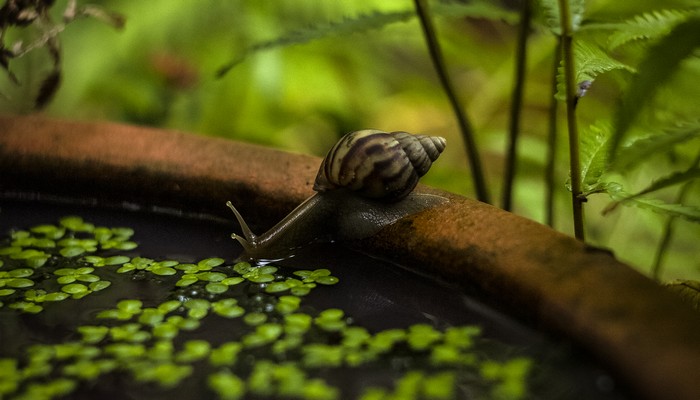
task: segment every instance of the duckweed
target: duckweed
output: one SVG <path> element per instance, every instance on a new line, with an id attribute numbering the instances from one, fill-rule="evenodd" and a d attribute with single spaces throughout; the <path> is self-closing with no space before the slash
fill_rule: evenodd
<path id="1" fill-rule="evenodd" d="M 481 333 L 476 326 L 454 326 L 441 331 L 428 324 L 417 324 L 404 328 L 374 332 L 353 323 L 342 309 L 313 310 L 302 299 L 313 290 L 332 290 L 323 287 L 341 282 L 327 269 L 289 271 L 273 266 L 257 266 L 242 262 L 227 266 L 224 259 L 212 257 L 192 263 L 120 255 L 115 252 L 136 249 L 131 228 L 97 226 L 77 216 L 61 218 L 57 225 L 44 224 L 13 232 L 0 246 L 0 307 L 31 314 L 41 313 L 57 302 L 78 299 L 113 287 L 105 273 L 134 274 L 157 277 L 158 284 L 169 285 L 172 290 L 170 297 L 155 301 L 135 298 L 122 298 L 111 307 L 96 312 L 91 319 L 76 327 L 71 341 L 57 344 L 36 344 L 25 349 L 22 358 L 0 358 L 0 397 L 51 399 L 69 395 L 85 382 L 92 386 L 104 375 L 113 371 L 129 374 L 136 382 L 152 384 L 166 389 L 176 387 L 200 368 L 205 368 L 206 387 L 220 399 L 238 399 L 246 396 L 330 400 L 342 397 L 340 391 L 315 375 L 320 369 L 397 366 L 400 376 L 392 387 L 368 387 L 361 390 L 360 399 L 454 399 L 456 388 L 480 377 L 486 384 L 489 396 L 498 399 L 519 399 L 527 396 L 527 379 L 533 363 L 528 358 L 494 361 L 475 350 Z M 232 328 L 225 334 L 231 339 L 217 345 L 202 338 L 200 328 L 218 319 Z"/>

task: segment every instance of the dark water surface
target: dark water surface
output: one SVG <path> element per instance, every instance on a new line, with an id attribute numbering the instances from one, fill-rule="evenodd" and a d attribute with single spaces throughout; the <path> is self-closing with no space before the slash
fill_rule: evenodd
<path id="1" fill-rule="evenodd" d="M 541 334 L 490 308 L 456 288 L 421 276 L 398 266 L 334 245 L 309 247 L 283 264 L 288 268 L 309 269 L 328 268 L 341 282 L 333 286 L 319 287 L 303 298 L 304 310 L 342 309 L 354 325 L 365 327 L 370 333 L 393 328 L 404 329 L 418 323 L 430 324 L 440 331 L 452 326 L 479 325 L 483 331 L 476 351 L 498 360 L 524 356 L 532 358 L 535 366 L 529 380 L 530 394 L 524 398 L 561 399 L 626 399 L 609 375 L 572 344 Z M 5 238 L 12 229 L 24 229 L 41 224 L 54 224 L 65 215 L 78 215 L 97 225 L 111 227 L 124 226 L 133 228 L 138 248 L 119 254 L 152 258 L 158 260 L 172 259 L 182 262 L 193 262 L 210 257 L 224 258 L 229 266 L 241 250 L 229 234 L 238 228 L 235 222 L 142 210 L 20 200 L 0 198 L 0 236 Z M 110 288 L 78 300 L 66 300 L 50 304 L 39 314 L 22 314 L 7 307 L 0 308 L 0 358 L 21 358 L 27 347 L 37 343 L 57 343 L 80 339 L 75 330 L 77 326 L 90 324 L 99 311 L 111 308 L 120 300 L 138 298 L 146 305 L 159 303 L 171 296 L 172 281 L 167 277 L 148 279 L 131 279 L 104 266 L 100 271 L 102 278 L 113 282 Z M 152 384 L 137 384 L 126 374 L 113 373 L 82 385 L 69 398 L 166 399 L 215 398 L 214 394 L 204 386 L 206 365 L 195 364 L 195 372 L 175 390 L 161 389 Z M 342 390 L 342 398 L 356 398 L 365 384 L 391 386 L 397 374 L 393 369 L 394 360 L 386 364 L 376 363 L 366 368 L 335 368 L 316 371 L 317 375 Z M 238 320 L 211 317 L 196 331 L 183 333 L 178 339 L 203 338 L 214 345 L 240 337 L 240 329 L 250 329 Z M 420 368 L 419 362 L 408 357 L 398 357 L 403 369 Z M 471 398 L 469 387 L 457 391 L 458 398 Z"/>

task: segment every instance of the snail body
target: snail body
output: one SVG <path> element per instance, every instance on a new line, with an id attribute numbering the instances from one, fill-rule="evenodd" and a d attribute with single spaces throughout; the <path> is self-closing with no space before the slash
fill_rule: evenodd
<path id="1" fill-rule="evenodd" d="M 331 149 L 322 162 L 313 187 L 317 193 L 307 199 L 267 232 L 258 236 L 251 231 L 240 214 L 231 203 L 227 203 L 241 226 L 243 236 L 231 234 L 243 246 L 244 252 L 241 258 L 248 261 L 268 262 L 293 257 L 294 250 L 310 243 L 355 240 L 372 236 L 385 227 L 408 215 L 416 213 L 446 201 L 443 197 L 412 192 L 418 182 L 445 148 L 445 139 L 441 137 L 409 134 L 405 132 L 386 132 L 375 130 L 362 130 L 349 133 L 340 139 Z"/>

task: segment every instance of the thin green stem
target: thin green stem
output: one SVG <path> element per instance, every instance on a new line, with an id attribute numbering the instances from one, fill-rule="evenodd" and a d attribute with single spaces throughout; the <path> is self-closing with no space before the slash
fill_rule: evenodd
<path id="1" fill-rule="evenodd" d="M 469 121 L 457 96 L 452 82 L 447 72 L 444 60 L 434 28 L 429 8 L 426 3 L 426 0 L 414 0 L 416 11 L 419 18 L 430 55 L 440 81 L 447 96 L 457 120 L 463 139 L 472 175 L 473 182 L 478 200 L 483 202 L 490 203 L 490 197 L 484 176 L 482 165 L 476 143 L 473 130 Z"/>
<path id="2" fill-rule="evenodd" d="M 581 241 L 585 241 L 583 221 L 583 203 L 587 199 L 582 195 L 581 186 L 581 178 L 579 148 L 579 141 L 578 128 L 576 120 L 576 108 L 577 98 L 575 84 L 575 72 L 573 52 L 573 29 L 568 0 L 559 0 L 561 28 L 562 53 L 564 61 L 564 72 L 566 87 L 566 101 L 567 121 L 569 140 L 570 171 L 574 230 L 575 237 Z"/>
<path id="3" fill-rule="evenodd" d="M 512 207 L 513 188 L 517 167 L 517 144 L 520 131 L 520 126 L 523 98 L 527 56 L 527 40 L 529 35 L 532 10 L 531 0 L 522 0 L 516 57 L 515 82 L 513 90 L 510 112 L 509 139 L 506 160 L 504 183 L 502 198 L 502 205 L 503 209 L 510 211 Z"/>
<path id="4" fill-rule="evenodd" d="M 558 68 L 561 61 L 561 41 L 559 37 L 557 41 L 553 57 L 552 77 L 548 118 L 548 130 L 547 143 L 548 151 L 545 172 L 545 183 L 546 187 L 545 206 L 546 223 L 553 228 L 554 225 L 554 202 L 555 174 L 557 146 L 557 135 L 558 107 L 559 103 L 555 97 L 557 90 L 557 78 Z"/>

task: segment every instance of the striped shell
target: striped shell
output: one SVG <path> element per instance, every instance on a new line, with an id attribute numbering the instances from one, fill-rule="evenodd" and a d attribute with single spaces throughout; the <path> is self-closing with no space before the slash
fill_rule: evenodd
<path id="1" fill-rule="evenodd" d="M 405 197 L 414 189 L 420 177 L 426 174 L 445 147 L 446 141 L 443 137 L 420 135 L 412 135 L 405 132 L 385 132 L 377 130 L 362 130 L 349 133 L 339 140 L 329 152 L 322 163 L 315 181 L 314 190 L 321 192 L 341 188 L 346 188 L 355 192 L 364 197 L 383 200 L 389 202 L 400 200 Z"/>

